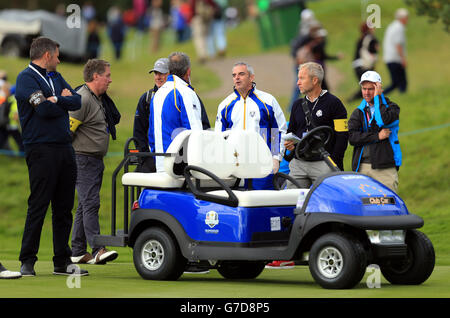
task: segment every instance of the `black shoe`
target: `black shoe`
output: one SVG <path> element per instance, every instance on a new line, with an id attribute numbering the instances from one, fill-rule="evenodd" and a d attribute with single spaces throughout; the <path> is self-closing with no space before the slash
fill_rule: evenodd
<path id="1" fill-rule="evenodd" d="M 60 267 L 54 267 L 54 271 L 53 274 L 56 275 L 71 276 L 69 275 L 81 276 L 85 276 L 89 275 L 87 270 L 85 270 L 78 267 L 80 266 L 73 264 L 68 264 L 68 265 Z"/>
<path id="2" fill-rule="evenodd" d="M 34 270 L 34 264 L 24 263 L 23 263 L 21 267 L 20 272 L 21 273 L 23 277 L 32 277 L 36 276 L 36 274 Z"/>
<path id="3" fill-rule="evenodd" d="M 207 274 L 211 271 L 209 271 L 209 267 L 202 264 L 191 262 L 189 262 L 186 267 L 184 273 L 187 274 Z"/>

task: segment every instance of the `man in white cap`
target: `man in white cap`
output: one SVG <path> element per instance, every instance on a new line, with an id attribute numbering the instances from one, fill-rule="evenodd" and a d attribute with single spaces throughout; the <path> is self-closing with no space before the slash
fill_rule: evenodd
<path id="1" fill-rule="evenodd" d="M 398 139 L 399 117 L 400 110 L 399 106 L 384 96 L 382 88 L 381 76 L 376 71 L 367 71 L 361 77 L 360 83 L 363 99 L 361 103 L 353 112 L 348 122 L 349 136 L 349 142 L 354 147 L 352 163 L 352 170 L 358 172 L 365 174 L 379 181 L 391 189 L 396 192 L 398 188 L 398 170 L 401 165 L 402 156 Z"/>
<path id="2" fill-rule="evenodd" d="M 383 56 L 385 62 L 389 70 L 392 81 L 391 85 L 385 89 L 386 95 L 397 87 L 401 93 L 405 92 L 407 88 L 407 81 L 406 70 L 407 64 L 406 55 L 406 26 L 408 22 L 408 10 L 401 8 L 395 12 L 395 20 L 387 27 L 384 38 L 383 49 L 384 49 Z"/>
<path id="3" fill-rule="evenodd" d="M 137 107 L 135 115 L 133 132 L 133 136 L 137 141 L 136 147 L 141 152 L 149 152 L 148 132 L 149 124 L 150 104 L 153 97 L 156 92 L 166 81 L 169 74 L 169 58 L 160 58 L 155 63 L 153 68 L 148 72 L 154 74 L 154 87 L 143 94 L 140 98 Z M 140 159 L 137 171 L 144 172 L 156 172 L 154 157 L 144 157 Z"/>

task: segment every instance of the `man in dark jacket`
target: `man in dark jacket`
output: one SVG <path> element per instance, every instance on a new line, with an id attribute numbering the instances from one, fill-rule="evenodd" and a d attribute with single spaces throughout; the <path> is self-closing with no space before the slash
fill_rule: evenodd
<path id="1" fill-rule="evenodd" d="M 334 135 L 331 141 L 327 144 L 325 148 L 330 154 L 331 158 L 340 169 L 343 170 L 343 160 L 348 141 L 347 114 L 346 108 L 338 98 L 325 90 L 321 87 L 324 74 L 323 68 L 319 63 L 309 62 L 300 66 L 298 74 L 298 85 L 301 92 L 305 97 L 298 100 L 294 103 L 290 117 L 287 133 L 292 133 L 301 138 L 309 131 L 318 126 L 328 126 L 333 129 Z M 309 188 L 314 181 L 321 175 L 331 172 L 331 168 L 318 156 L 298 159 L 294 158 L 289 164 L 290 174 L 303 188 Z M 295 149 L 294 141 L 286 141 L 284 144 L 287 150 L 292 151 Z M 288 183 L 289 188 L 293 186 L 289 181 Z"/>
<path id="2" fill-rule="evenodd" d="M 401 153 L 398 138 L 398 127 L 400 107 L 385 97 L 382 92 L 381 79 L 380 75 L 373 71 L 368 71 L 363 74 L 360 82 L 363 100 L 359 107 L 354 110 L 349 121 L 349 143 L 354 146 L 352 165 L 352 170 L 358 172 L 365 174 L 379 181 L 395 191 L 398 189 L 398 169 L 401 164 Z"/>
<path id="3" fill-rule="evenodd" d="M 48 206 L 51 201 L 52 213 L 54 255 L 53 259 L 55 275 L 69 275 L 73 274 L 88 275 L 87 271 L 82 270 L 78 272 L 75 267 L 71 266 L 71 251 L 68 244 L 72 223 L 72 212 L 77 171 L 69 126 L 69 120 L 68 111 L 73 111 L 81 108 L 81 97 L 76 93 L 56 70 L 59 60 L 59 45 L 50 39 L 41 36 L 33 41 L 30 48 L 31 64 L 17 76 L 16 97 L 18 104 L 19 116 L 22 128 L 26 160 L 29 172 L 30 190 L 27 215 L 19 260 L 22 262 L 21 272 L 23 276 L 35 276 L 34 265 L 37 260 L 37 256 L 42 228 Z"/>

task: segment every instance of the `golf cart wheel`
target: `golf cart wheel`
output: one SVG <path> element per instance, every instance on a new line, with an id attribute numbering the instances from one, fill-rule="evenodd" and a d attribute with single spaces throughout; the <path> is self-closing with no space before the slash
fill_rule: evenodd
<path id="1" fill-rule="evenodd" d="M 435 263 L 435 254 L 433 246 L 428 237 L 422 232 L 415 230 L 407 230 L 405 241 L 407 245 L 407 255 L 406 259 L 400 260 L 391 260 L 380 264 L 381 272 L 388 281 L 393 284 L 417 285 L 426 281 L 433 271 Z"/>
<path id="2" fill-rule="evenodd" d="M 312 275 L 316 282 L 324 288 L 331 289 L 342 289 L 351 288 L 360 282 L 364 275 L 367 264 L 367 256 L 361 243 L 355 238 L 338 233 L 329 233 L 321 237 L 312 245 L 309 256 L 309 267 Z"/>
<path id="3" fill-rule="evenodd" d="M 178 246 L 175 240 L 168 232 L 161 228 L 157 227 L 152 227 L 141 233 L 137 239 L 133 251 L 133 260 L 136 269 L 142 278 L 152 280 L 177 280 L 182 274 L 187 261 L 182 255 Z"/>
<path id="4" fill-rule="evenodd" d="M 265 267 L 265 263 L 261 261 L 224 261 L 220 263 L 217 269 L 222 276 L 227 279 L 253 279 L 260 275 L 262 271 L 263 271 Z"/>

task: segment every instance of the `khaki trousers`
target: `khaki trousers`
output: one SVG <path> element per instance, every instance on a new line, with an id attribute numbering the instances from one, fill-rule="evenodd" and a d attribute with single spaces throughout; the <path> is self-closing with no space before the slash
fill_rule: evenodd
<path id="1" fill-rule="evenodd" d="M 398 190 L 398 173 L 396 168 L 376 169 L 372 169 L 371 164 L 369 163 L 361 163 L 360 168 L 358 172 L 369 176 L 385 185 L 395 192 L 399 191 Z"/>

